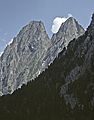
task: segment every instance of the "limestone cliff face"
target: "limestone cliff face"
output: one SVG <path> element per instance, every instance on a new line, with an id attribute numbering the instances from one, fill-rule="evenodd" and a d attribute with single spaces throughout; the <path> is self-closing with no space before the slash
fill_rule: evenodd
<path id="1" fill-rule="evenodd" d="M 66 22 L 62 24 L 58 32 L 52 36 L 52 43 L 54 44 L 60 42 L 60 41 L 64 43 L 61 44 L 64 44 L 64 47 L 67 47 L 69 42 L 75 38 L 77 38 L 83 34 L 85 32 L 81 25 L 79 25 L 79 24 L 76 20 L 75 18 L 71 17 L 65 21 Z"/>
<path id="2" fill-rule="evenodd" d="M 65 48 L 63 47 L 67 48 L 68 45 L 70 41 L 71 41 L 75 38 L 77 38 L 82 35 L 83 35 L 85 31 L 82 27 L 75 19 L 76 18 L 71 17 L 67 20 L 66 21 L 66 22 L 62 24 L 59 30 L 55 35 L 54 33 L 51 39 L 52 44 L 50 48 L 48 50 L 46 54 L 46 58 L 45 56 L 44 61 L 46 64 L 49 64 L 53 62 L 56 57 L 58 57 L 58 54 Z"/>
<path id="3" fill-rule="evenodd" d="M 51 43 L 47 34 L 44 27 L 43 23 L 40 21 L 41 22 L 35 21 L 33 21 L 29 23 L 29 24 L 22 28 L 22 29 L 17 36 L 17 37 L 14 38 L 12 43 L 5 48 L 4 52 L 0 58 L 0 89 L 1 95 L 11 93 L 18 88 L 23 84 L 25 84 L 32 79 L 34 79 L 39 73 L 40 75 L 40 69 L 42 62 L 43 57 L 44 59 L 45 54 Z"/>
<path id="4" fill-rule="evenodd" d="M 84 30 L 78 23 L 75 19 L 71 17 L 66 22 L 62 24 L 58 32 L 52 36 L 52 39 L 50 40 L 45 30 L 45 28 L 42 22 L 34 21 L 30 22 L 29 24 L 22 28 L 22 29 L 17 36 L 17 37 L 14 38 L 12 43 L 5 48 L 4 52 L 0 58 L 0 95 L 10 94 L 14 92 L 16 89 L 20 88 L 23 84 L 27 84 L 27 82 L 35 78 L 51 64 L 58 55 L 63 49 L 65 47 L 67 47 L 68 43 L 75 38 L 76 38 L 83 34 L 84 32 Z"/>

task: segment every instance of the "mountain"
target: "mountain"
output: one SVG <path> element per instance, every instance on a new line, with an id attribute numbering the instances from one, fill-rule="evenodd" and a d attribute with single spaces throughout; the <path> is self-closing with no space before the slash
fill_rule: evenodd
<path id="1" fill-rule="evenodd" d="M 54 34 L 51 40 L 49 38 L 47 34 L 44 26 L 42 22 L 40 21 L 33 21 L 24 27 L 22 29 L 17 36 L 17 37 L 14 38 L 12 43 L 5 48 L 4 52 L 0 58 L 0 95 L 4 95 L 13 93 L 16 89 L 20 88 L 23 84 L 27 84 L 27 82 L 35 78 L 43 71 L 47 68 L 48 68 L 48 65 L 51 64 L 58 55 L 60 51 L 62 51 L 64 47 L 65 47 L 68 45 L 69 41 L 73 40 L 73 38 L 77 38 L 78 37 L 84 33 L 84 30 L 78 23 L 75 19 L 71 17 L 66 22 L 62 24 L 60 29 L 57 34 Z"/>
<path id="2" fill-rule="evenodd" d="M 72 39 L 73 41 L 73 38 L 78 38 L 78 37 L 82 35 L 80 34 L 83 34 L 85 32 L 82 26 L 80 25 L 79 24 L 76 20 L 75 18 L 71 17 L 65 21 L 66 22 L 62 24 L 59 30 L 56 34 L 53 34 L 52 38 L 52 42 L 53 44 L 57 43 L 61 41 L 62 42 L 63 41 L 62 45 L 63 43 L 66 48 L 68 44 Z"/>
<path id="3" fill-rule="evenodd" d="M 4 52 L 0 58 L 0 89 L 1 95 L 4 94 L 4 95 L 10 93 L 11 93 L 18 88 L 21 87 L 22 84 L 26 84 L 31 78 L 34 79 L 36 75 L 37 77 L 39 73 L 40 75 L 40 69 L 42 62 L 42 60 L 45 55 L 45 54 L 51 43 L 49 38 L 45 30 L 45 28 L 42 22 L 40 21 L 33 21 L 29 23 L 29 24 L 22 28 L 22 29 L 17 36 L 17 37 L 14 38 L 12 43 L 5 48 Z"/>
<path id="4" fill-rule="evenodd" d="M 60 52 L 58 56 L 50 66 L 41 74 L 34 80 L 28 83 L 27 85 L 16 91 L 11 95 L 2 96 L 0 99 L 0 119 L 5 120 L 22 120 L 20 119 L 26 120 L 30 119 L 37 120 L 93 120 L 94 118 L 94 14 L 93 14 L 91 23 L 84 34 L 78 38 L 71 41 L 67 47 L 67 49 L 64 48 L 63 51 Z"/>
<path id="5" fill-rule="evenodd" d="M 51 47 L 48 49 L 45 57 L 44 60 L 46 64 L 51 64 L 58 55 L 64 48 L 64 46 L 67 50 L 67 47 L 70 41 L 71 41 L 75 38 L 77 38 L 82 35 L 83 35 L 85 31 L 82 27 L 76 20 L 75 18 L 71 17 L 65 21 L 66 22 L 62 24 L 59 30 L 55 35 L 54 33 L 51 39 L 51 43 L 52 41 Z"/>

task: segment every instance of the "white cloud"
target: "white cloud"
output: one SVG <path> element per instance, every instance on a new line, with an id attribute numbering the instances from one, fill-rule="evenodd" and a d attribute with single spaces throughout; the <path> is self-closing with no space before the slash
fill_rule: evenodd
<path id="1" fill-rule="evenodd" d="M 73 17 L 72 14 L 69 13 L 68 15 L 68 19 L 70 17 Z"/>
<path id="2" fill-rule="evenodd" d="M 62 23 L 64 23 L 69 17 L 73 17 L 72 16 L 71 14 L 68 14 L 68 17 L 55 17 L 54 21 L 53 19 L 53 24 L 51 30 L 53 33 L 57 33 Z"/>

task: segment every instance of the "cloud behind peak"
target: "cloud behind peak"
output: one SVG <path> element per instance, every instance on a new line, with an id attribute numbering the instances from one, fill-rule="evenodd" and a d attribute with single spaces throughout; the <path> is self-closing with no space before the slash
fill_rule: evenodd
<path id="1" fill-rule="evenodd" d="M 68 14 L 68 17 L 55 17 L 55 20 L 54 18 L 51 30 L 53 33 L 57 33 L 62 23 L 64 23 L 69 17 L 73 17 L 72 16 L 71 14 Z"/>

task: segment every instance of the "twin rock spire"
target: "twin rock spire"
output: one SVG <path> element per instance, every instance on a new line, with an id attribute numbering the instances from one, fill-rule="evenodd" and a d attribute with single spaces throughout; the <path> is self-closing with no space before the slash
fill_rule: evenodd
<path id="1" fill-rule="evenodd" d="M 5 48 L 4 52 L 0 58 L 0 96 L 13 93 L 16 89 L 20 88 L 23 84 L 27 84 L 28 81 L 30 81 L 35 78 L 43 71 L 47 68 L 48 68 L 48 65 L 51 64 L 58 55 L 63 49 L 65 47 L 67 47 L 68 43 L 75 38 L 77 38 L 83 34 L 84 34 L 85 31 L 84 30 L 73 17 L 70 17 L 66 22 L 62 24 L 58 32 L 52 36 L 51 41 L 49 38 L 47 34 L 44 26 L 42 22 L 40 21 L 33 21 L 24 27 L 22 29 L 17 36 L 17 37 L 14 38 L 12 43 Z"/>

